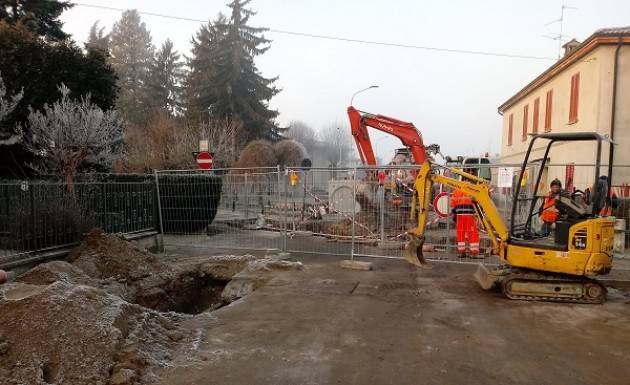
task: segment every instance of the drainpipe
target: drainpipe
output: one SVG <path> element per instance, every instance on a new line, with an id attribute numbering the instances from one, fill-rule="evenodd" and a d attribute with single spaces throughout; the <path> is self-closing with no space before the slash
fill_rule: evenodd
<path id="1" fill-rule="evenodd" d="M 618 44 L 615 51 L 615 57 L 613 71 L 613 79 L 612 102 L 611 120 L 610 129 L 610 140 L 614 142 L 615 121 L 616 115 L 616 110 L 618 67 L 620 50 L 622 46 L 622 38 L 621 35 L 618 39 Z M 612 178 L 614 155 L 614 144 L 611 144 L 609 151 L 608 170 L 609 168 L 608 177 L 608 196 L 610 196 L 610 191 L 612 184 Z"/>

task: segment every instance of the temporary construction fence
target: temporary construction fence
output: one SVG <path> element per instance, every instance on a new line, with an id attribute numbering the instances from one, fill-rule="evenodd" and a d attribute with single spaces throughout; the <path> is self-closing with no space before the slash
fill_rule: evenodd
<path id="1" fill-rule="evenodd" d="M 418 224 L 412 213 L 415 167 L 405 166 L 374 168 L 286 168 L 274 167 L 250 169 L 180 170 L 157 171 L 153 174 L 131 177 L 108 175 L 99 179 L 74 183 L 72 188 L 61 182 L 0 182 L 0 264 L 14 261 L 34 253 L 76 244 L 88 229 L 98 227 L 113 233 L 160 232 L 168 252 L 178 251 L 181 247 L 196 248 L 205 253 L 280 251 L 349 257 L 402 258 L 407 230 Z M 425 246 L 427 259 L 464 263 L 494 263 L 488 237 L 481 232 L 481 254 L 477 257 L 459 257 L 456 252 L 456 237 L 453 218 L 450 214 L 449 191 L 435 185 L 432 195 L 440 198 L 430 207 Z M 518 180 L 520 165 L 492 164 L 472 167 L 490 180 L 493 202 L 508 225 L 511 218 L 519 221 L 526 211 L 520 203 L 527 202 L 525 196 L 517 198 L 517 211 L 512 215 L 514 185 L 521 182 L 525 193 L 534 185 L 532 176 Z M 629 245 L 630 189 L 623 178 L 613 179 L 614 214 L 617 218 L 615 250 L 623 258 Z M 577 172 L 582 165 L 550 165 L 544 172 L 551 176 L 564 175 L 563 182 L 577 195 L 589 195 L 586 172 Z M 625 175 L 626 167 L 615 167 L 616 174 Z M 529 175 L 537 175 L 536 164 L 528 168 Z M 544 183 L 540 195 L 549 189 Z"/>
<path id="2" fill-rule="evenodd" d="M 404 166 L 373 168 L 290 168 L 224 169 L 208 171 L 158 171 L 158 194 L 160 198 L 174 189 L 190 192 L 189 199 L 200 199 L 199 195 L 178 185 L 183 179 L 168 181 L 163 177 L 208 173 L 221 179 L 222 186 L 216 216 L 208 226 L 194 231 L 165 231 L 164 245 L 174 251 L 181 247 L 197 247 L 209 252 L 222 252 L 226 250 L 279 251 L 350 257 L 402 258 L 407 230 L 417 225 L 417 218 L 412 215 L 411 203 L 413 198 L 415 167 Z M 453 218 L 450 212 L 449 191 L 436 185 L 433 192 L 433 197 L 441 197 L 430 208 L 426 233 L 425 255 L 428 259 L 464 263 L 495 263 L 488 236 L 481 231 L 481 252 L 479 256 L 460 257 L 456 252 L 456 237 Z M 522 193 L 533 187 L 533 177 L 517 180 L 521 165 L 491 164 L 466 168 L 486 169 L 480 174 L 489 175 L 493 201 L 508 225 L 512 215 L 514 183 L 523 183 Z M 630 205 L 623 188 L 613 187 L 617 197 L 615 212 L 620 220 L 617 227 L 618 241 L 616 247 L 619 256 L 623 256 L 630 242 L 627 227 Z M 164 224 L 168 222 L 173 208 L 161 203 Z M 526 212 L 519 202 L 515 216 L 516 220 Z M 581 181 L 570 186 L 587 190 L 586 184 Z M 530 175 L 537 175 L 536 164 L 528 168 Z M 543 184 L 540 193 L 545 193 L 548 187 Z M 550 169 L 563 167 L 567 165 L 551 165 Z"/>

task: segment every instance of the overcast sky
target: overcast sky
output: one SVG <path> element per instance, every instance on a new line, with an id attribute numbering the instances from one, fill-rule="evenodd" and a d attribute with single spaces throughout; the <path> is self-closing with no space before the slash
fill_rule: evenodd
<path id="1" fill-rule="evenodd" d="M 270 51 L 257 58 L 257 65 L 265 77 L 280 76 L 277 85 L 283 90 L 270 102 L 280 113 L 279 123 L 286 125 L 293 120 L 301 120 L 318 129 L 331 124 L 348 126 L 346 111 L 351 95 L 357 90 L 373 84 L 381 86 L 356 97 L 354 105 L 360 109 L 413 122 L 422 133 L 425 143 L 438 143 L 447 155 L 477 155 L 486 151 L 499 152 L 501 119 L 496 108 L 555 61 L 549 60 L 521 59 L 370 45 L 308 38 L 269 32 L 265 36 L 273 40 Z M 542 36 L 558 32 L 558 24 L 545 25 L 560 17 L 562 1 L 552 0 L 509 1 L 501 0 L 487 1 L 353 0 L 254 0 L 250 5 L 257 13 L 250 24 L 274 29 L 422 46 L 556 58 L 558 53 L 558 43 Z M 578 8 L 565 10 L 564 33 L 581 41 L 599 28 L 630 25 L 630 0 L 571 0 L 563 3 Z M 226 0 L 188 0 L 175 2 L 163 0 L 83 0 L 79 3 L 101 5 L 199 19 L 214 19 L 219 12 L 227 13 Z M 158 46 L 167 38 L 172 38 L 178 51 L 188 54 L 191 40 L 200 23 L 142 15 L 152 35 L 154 44 Z M 97 19 L 109 31 L 121 12 L 76 6 L 63 14 L 64 29 L 80 43 L 84 43 L 90 27 Z M 388 161 L 400 141 L 374 129 L 371 134 L 380 158 Z"/>

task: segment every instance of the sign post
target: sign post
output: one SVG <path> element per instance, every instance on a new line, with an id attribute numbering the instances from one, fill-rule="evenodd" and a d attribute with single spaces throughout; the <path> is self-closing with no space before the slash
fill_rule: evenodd
<path id="1" fill-rule="evenodd" d="M 208 152 L 207 151 L 203 151 L 198 154 L 196 159 L 197 163 L 199 169 L 207 170 L 212 168 L 213 166 L 213 159 L 212 155 Z"/>

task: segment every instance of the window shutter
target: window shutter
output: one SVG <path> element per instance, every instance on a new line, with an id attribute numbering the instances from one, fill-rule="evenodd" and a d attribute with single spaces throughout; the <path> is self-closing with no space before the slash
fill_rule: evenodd
<path id="1" fill-rule="evenodd" d="M 523 111 L 523 124 L 522 137 L 522 141 L 526 141 L 527 137 L 528 125 L 528 105 L 525 105 Z"/>
<path id="2" fill-rule="evenodd" d="M 547 92 L 546 99 L 545 123 L 544 129 L 545 127 L 545 132 L 550 132 L 551 130 L 552 111 L 553 103 L 553 90 L 550 90 Z"/>
<path id="3" fill-rule="evenodd" d="M 510 146 L 512 145 L 513 129 L 513 114 L 510 114 L 509 119 L 508 134 L 507 145 Z"/>
<path id="4" fill-rule="evenodd" d="M 539 118 L 539 110 L 540 98 L 536 98 L 534 102 L 533 112 L 533 116 L 532 131 L 534 134 L 538 134 Z"/>

